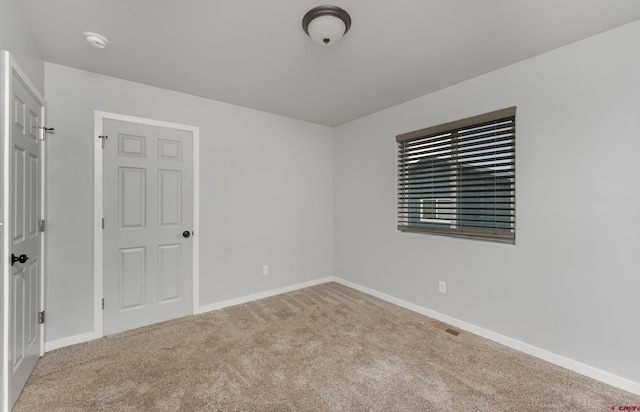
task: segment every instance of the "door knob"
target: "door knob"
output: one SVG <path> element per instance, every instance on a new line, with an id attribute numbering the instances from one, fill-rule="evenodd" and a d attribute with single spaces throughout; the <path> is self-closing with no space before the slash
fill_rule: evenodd
<path id="1" fill-rule="evenodd" d="M 191 232 L 189 231 L 184 231 L 182 234 L 183 237 L 185 238 L 189 238 L 191 236 Z"/>
<path id="2" fill-rule="evenodd" d="M 29 258 L 27 255 L 23 254 L 18 257 L 16 256 L 12 253 L 11 258 L 12 266 L 17 262 L 24 264 Z"/>

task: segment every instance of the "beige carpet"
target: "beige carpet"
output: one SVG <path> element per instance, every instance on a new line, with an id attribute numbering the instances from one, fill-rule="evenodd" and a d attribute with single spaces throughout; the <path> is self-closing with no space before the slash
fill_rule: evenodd
<path id="1" fill-rule="evenodd" d="M 433 324 L 433 320 L 337 284 L 329 283 L 209 313 L 168 322 L 53 351 L 41 359 L 13 410 L 16 411 L 383 411 L 608 411 L 613 406 L 640 405 L 640 397 L 579 375 L 466 332 L 455 337 Z"/>

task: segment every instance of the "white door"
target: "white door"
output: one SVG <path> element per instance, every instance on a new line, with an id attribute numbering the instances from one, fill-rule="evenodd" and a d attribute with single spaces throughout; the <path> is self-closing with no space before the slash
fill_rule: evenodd
<path id="1" fill-rule="evenodd" d="M 192 259 L 193 187 L 192 132 L 110 119 L 105 119 L 103 125 L 103 138 L 104 218 L 103 284 L 104 290 L 104 335 L 111 334 L 192 314 Z"/>
<path id="2" fill-rule="evenodd" d="M 41 339 L 42 330 L 39 320 L 42 305 L 41 296 L 42 281 L 41 274 L 41 261 L 40 201 L 41 189 L 40 172 L 42 165 L 40 133 L 43 102 L 32 94 L 29 87 L 12 71 L 10 94 L 10 110 L 11 136 L 9 150 L 9 227 L 9 263 L 10 267 L 9 344 L 9 364 L 10 404 L 13 405 L 41 355 L 42 344 Z"/>

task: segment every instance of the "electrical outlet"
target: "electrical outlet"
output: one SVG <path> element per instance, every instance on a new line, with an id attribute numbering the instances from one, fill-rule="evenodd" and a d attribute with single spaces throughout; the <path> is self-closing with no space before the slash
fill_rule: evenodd
<path id="1" fill-rule="evenodd" d="M 438 288 L 440 293 L 446 293 L 446 282 L 442 281 L 439 281 L 439 288 Z"/>
<path id="2" fill-rule="evenodd" d="M 269 273 L 269 267 L 268 265 L 264 265 L 263 268 L 263 275 L 268 275 Z"/>

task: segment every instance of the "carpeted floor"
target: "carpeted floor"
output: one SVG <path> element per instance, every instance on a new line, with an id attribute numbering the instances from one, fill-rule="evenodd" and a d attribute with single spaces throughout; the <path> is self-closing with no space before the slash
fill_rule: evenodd
<path id="1" fill-rule="evenodd" d="M 640 397 L 593 380 L 463 331 L 458 337 L 448 333 L 428 318 L 335 283 L 328 283 L 262 300 L 130 331 L 47 353 L 39 362 L 13 411 L 332 411 L 608 411 L 613 406 L 640 405 Z"/>

